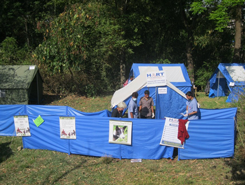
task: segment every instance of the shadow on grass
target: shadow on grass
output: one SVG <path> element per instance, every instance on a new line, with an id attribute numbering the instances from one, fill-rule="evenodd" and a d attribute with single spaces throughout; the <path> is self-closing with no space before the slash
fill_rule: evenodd
<path id="1" fill-rule="evenodd" d="M 239 161 L 235 159 L 233 159 L 229 161 L 224 162 L 227 163 L 225 164 L 231 167 L 232 168 L 231 172 L 232 176 L 231 179 L 232 180 L 238 184 L 245 184 L 245 160 L 239 160 Z"/>
<path id="2" fill-rule="evenodd" d="M 10 147 L 8 146 L 12 143 L 11 142 L 7 142 L 5 143 L 1 143 L 0 146 L 0 163 L 1 163 L 9 158 L 13 153 Z"/>
<path id="3" fill-rule="evenodd" d="M 178 158 L 178 148 L 174 148 L 173 156 L 173 160 L 176 158 Z"/>
<path id="4" fill-rule="evenodd" d="M 52 184 L 56 184 L 60 180 L 65 177 L 70 173 L 73 171 L 78 169 L 82 167 L 83 164 L 87 162 L 88 161 L 84 160 L 83 161 L 76 165 L 72 168 L 68 170 L 64 173 L 59 176 L 51 182 L 50 183 L 47 176 L 46 181 L 45 181 L 41 184 L 50 184 L 48 183 Z M 57 173 L 55 171 L 51 171 L 49 174 L 50 177 L 53 173 Z"/>

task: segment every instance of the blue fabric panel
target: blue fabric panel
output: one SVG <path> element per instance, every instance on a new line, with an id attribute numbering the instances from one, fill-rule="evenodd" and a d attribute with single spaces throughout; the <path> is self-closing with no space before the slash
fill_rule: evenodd
<path id="1" fill-rule="evenodd" d="M 14 131 L 14 126 L 13 115 L 28 115 L 29 119 L 31 135 L 30 137 L 22 137 L 23 141 L 23 147 L 31 149 L 44 149 L 57 151 L 71 154 L 70 153 L 94 156 L 102 156 L 109 155 L 116 158 L 136 158 L 149 159 L 172 158 L 173 154 L 173 148 L 159 145 L 165 121 L 160 119 L 151 120 L 147 119 L 135 119 L 88 116 L 76 116 L 76 122 L 77 140 L 72 140 L 60 139 L 59 116 L 52 116 L 42 115 L 43 111 L 46 114 L 60 114 L 60 111 L 52 112 L 50 106 L 31 106 L 31 110 L 27 105 L 2 105 L 0 108 L 1 125 L 0 123 L 1 135 L 13 135 Z M 185 149 L 179 151 L 179 159 L 209 158 L 224 157 L 231 157 L 234 153 L 234 138 L 235 134 L 234 123 L 234 117 L 236 116 L 237 108 L 229 108 L 227 109 L 216 109 L 212 110 L 206 109 L 200 109 L 201 116 L 201 120 L 195 120 L 191 121 L 188 131 L 191 137 L 186 142 Z M 132 134 L 132 146 L 125 145 L 113 144 L 108 142 L 109 138 L 109 119 L 128 121 L 133 121 Z M 41 115 L 45 122 L 38 127 L 33 122 L 37 115 Z M 51 113 L 45 112 L 44 107 L 51 111 Z M 27 108 L 32 114 L 26 114 Z M 64 110 L 63 106 L 60 110 Z M 60 108 L 56 106 L 58 110 Z"/>
<path id="2" fill-rule="evenodd" d="M 235 108 L 216 109 L 199 109 L 200 115 L 200 119 L 212 120 L 219 119 L 228 119 L 236 117 L 237 110 L 236 106 Z"/>
<path id="3" fill-rule="evenodd" d="M 147 66 L 151 66 L 155 67 L 157 66 L 159 70 L 162 70 L 162 67 L 169 67 L 167 66 L 172 67 L 177 66 L 181 67 L 182 72 L 186 82 L 172 82 L 173 85 L 178 86 L 187 86 L 192 87 L 191 82 L 189 78 L 188 73 L 184 64 L 155 64 L 151 63 L 153 64 L 139 63 L 133 63 L 132 67 L 131 68 L 129 78 L 132 75 L 134 75 L 135 79 L 138 75 L 139 77 L 140 72 L 139 71 L 139 67 Z M 178 75 L 177 73 L 176 75 Z"/>
<path id="4" fill-rule="evenodd" d="M 68 116 L 92 116 L 105 117 L 109 117 L 111 116 L 111 112 L 107 110 L 105 110 L 97 112 L 90 113 L 84 112 L 82 112 L 70 107 L 68 107 Z"/>
<path id="5" fill-rule="evenodd" d="M 218 119 L 214 120 L 196 120 L 190 121 L 188 131 L 190 138 L 186 140 L 184 145 L 184 149 L 178 149 L 178 155 L 179 159 L 195 159 L 216 158 L 233 157 L 234 153 L 234 119 Z"/>
<path id="6" fill-rule="evenodd" d="M 227 102 L 229 103 L 238 101 L 240 96 L 243 95 L 243 96 L 245 95 L 244 92 L 245 86 L 236 86 L 230 89 L 232 89 L 232 90 L 228 97 L 226 102 Z"/>
<path id="7" fill-rule="evenodd" d="M 16 135 L 15 130 L 14 121 L 14 117 L 12 116 L 22 115 L 26 115 L 25 109 L 25 105 L 0 105 L 0 136 L 14 136 Z"/>
<path id="8" fill-rule="evenodd" d="M 48 115 L 65 116 L 67 113 L 67 106 L 59 106 L 43 105 L 27 105 L 27 114 L 30 115 Z"/>
<path id="9" fill-rule="evenodd" d="M 181 119 L 185 118 L 179 113 L 181 113 L 185 112 L 186 108 L 186 99 L 180 95 L 175 91 L 168 87 L 167 88 L 167 94 L 157 94 L 156 116 L 156 119 L 161 119 L 165 117 L 168 117 Z M 192 89 L 189 87 L 178 87 L 182 92 L 186 93 Z M 159 86 L 158 88 L 160 88 Z"/>
<path id="10" fill-rule="evenodd" d="M 23 147 L 31 149 L 45 149 L 68 153 L 95 156 L 111 156 L 115 158 L 136 158 L 149 159 L 172 158 L 173 154 L 173 148 L 159 145 L 165 121 L 163 120 L 152 120 L 126 119 L 112 118 L 116 120 L 133 121 L 133 127 L 132 145 L 130 146 L 109 143 L 109 121 L 111 118 L 76 116 L 76 126 L 77 140 L 70 140 L 60 139 L 59 118 L 58 116 L 42 116 L 45 121 L 41 126 L 37 127 L 34 124 L 32 120 L 30 123 L 31 137 L 23 137 Z M 30 120 L 34 119 L 34 116 L 30 116 Z"/>
<path id="11" fill-rule="evenodd" d="M 159 145 L 165 121 L 163 120 L 156 120 L 136 119 L 114 118 L 103 118 L 89 117 L 91 118 L 83 117 L 76 117 L 76 127 L 78 135 L 76 140 L 71 140 L 70 152 L 74 154 L 78 154 L 94 156 L 103 156 L 107 155 L 111 156 L 115 158 L 132 158 L 153 159 L 168 158 L 172 158 L 173 154 L 173 148 Z M 114 120 L 133 121 L 132 132 L 132 146 L 109 143 L 109 121 L 110 119 Z"/>
<path id="12" fill-rule="evenodd" d="M 111 118 L 93 117 L 77 117 L 76 115 L 76 125 L 77 139 L 75 140 L 71 140 L 70 151 L 73 154 L 79 154 L 93 156 L 111 156 L 114 158 L 121 158 L 121 145 L 109 143 L 109 119 Z"/>
<path id="13" fill-rule="evenodd" d="M 34 149 L 43 149 L 57 151 L 67 153 L 69 153 L 69 144 L 70 140 L 64 139 L 60 139 L 59 117 L 60 116 L 47 116 L 41 115 L 44 121 L 39 127 L 36 126 L 33 121 L 36 117 L 37 116 L 33 116 L 29 115 L 29 119 L 31 136 L 29 137 L 22 137 L 23 143 L 23 148 Z"/>
<path id="14" fill-rule="evenodd" d="M 174 149 L 173 147 L 163 146 L 159 144 L 162 136 L 162 132 L 164 127 L 165 121 L 166 120 L 162 120 L 132 119 L 127 119 L 127 121 L 132 121 L 133 123 L 132 136 L 132 146 L 124 145 L 121 146 L 121 152 L 122 158 L 126 158 L 133 159 L 131 158 L 150 159 L 172 158 Z"/>

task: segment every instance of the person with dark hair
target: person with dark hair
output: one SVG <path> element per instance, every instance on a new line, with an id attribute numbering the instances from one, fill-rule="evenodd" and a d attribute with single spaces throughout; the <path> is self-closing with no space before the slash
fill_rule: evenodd
<path id="1" fill-rule="evenodd" d="M 138 118 L 138 113 L 137 100 L 138 94 L 137 92 L 133 92 L 132 95 L 132 97 L 129 103 L 128 108 L 128 118 Z"/>
<path id="2" fill-rule="evenodd" d="M 153 100 L 150 96 L 149 98 L 149 90 L 145 90 L 144 95 L 145 96 L 141 98 L 139 104 L 140 105 L 139 110 L 141 118 L 145 118 L 149 119 L 154 118 L 155 114 L 154 116 L 154 107 L 153 109 L 154 104 Z"/>
<path id="3" fill-rule="evenodd" d="M 197 101 L 193 96 L 192 92 L 190 91 L 186 93 L 186 97 L 188 101 L 186 103 L 186 114 L 183 116 L 188 117 L 188 120 L 194 120 L 199 119 L 198 114 L 198 105 Z"/>
<path id="4" fill-rule="evenodd" d="M 122 117 L 122 113 L 125 108 L 127 108 L 127 104 L 126 106 L 125 102 L 120 102 L 117 106 L 117 108 L 113 109 L 111 116 L 112 117 Z"/>

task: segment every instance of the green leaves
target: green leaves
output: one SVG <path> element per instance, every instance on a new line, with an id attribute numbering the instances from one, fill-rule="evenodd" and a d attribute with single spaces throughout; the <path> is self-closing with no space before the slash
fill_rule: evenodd
<path id="1" fill-rule="evenodd" d="M 204 0 L 206 1 L 201 1 L 193 2 L 191 5 L 191 9 L 193 12 L 193 14 L 201 14 L 207 12 L 205 11 L 209 11 L 209 19 L 215 21 L 216 25 L 215 30 L 220 31 L 218 32 L 223 32 L 226 27 L 227 29 L 227 26 L 229 22 L 232 18 L 231 12 L 230 10 L 235 7 L 239 5 L 243 5 L 245 1 L 241 0 L 226 0 L 218 1 L 218 2 L 214 0 Z"/>
<path id="2" fill-rule="evenodd" d="M 191 11 L 193 11 L 193 14 L 198 14 L 202 13 L 208 9 L 204 6 L 203 2 L 193 2 L 191 5 Z"/>

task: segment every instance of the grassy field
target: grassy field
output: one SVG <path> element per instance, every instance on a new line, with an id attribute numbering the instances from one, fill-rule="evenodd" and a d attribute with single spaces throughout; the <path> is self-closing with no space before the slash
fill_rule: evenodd
<path id="1" fill-rule="evenodd" d="M 114 159 L 107 157 L 103 157 L 99 158 L 95 157 L 75 155 L 70 155 L 53 151 L 43 150 L 37 150 L 21 149 L 23 140 L 19 137 L 0 137 L 0 184 L 245 184 L 245 165 L 243 155 L 239 150 L 241 145 L 236 146 L 235 158 L 217 159 L 193 160 L 186 160 L 178 161 L 176 156 L 172 161 L 171 159 L 151 160 L 144 160 L 140 163 L 132 163 L 127 159 Z M 93 112 L 106 109 L 110 109 L 110 103 L 111 95 L 93 98 L 88 98 L 72 95 L 67 97 L 53 96 L 46 96 L 45 103 L 51 105 L 67 105 L 83 112 Z M 225 103 L 226 97 L 210 99 L 203 94 L 205 93 L 198 93 L 198 100 L 202 108 L 225 108 L 233 105 Z M 238 116 L 238 121 L 243 126 L 244 122 L 243 116 Z M 245 132 L 244 126 L 242 127 L 242 133 Z"/>

